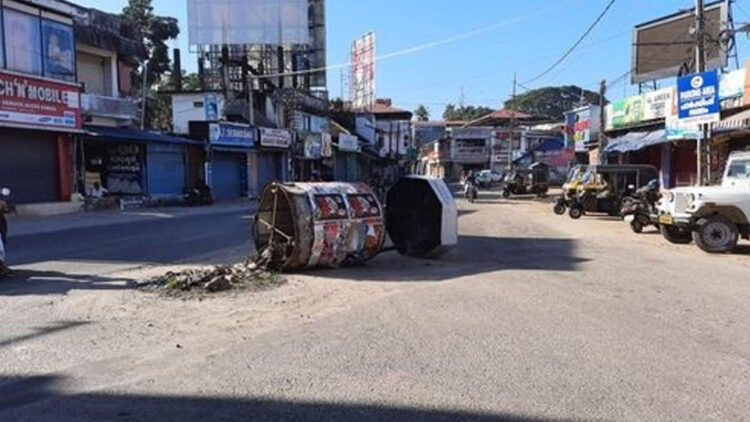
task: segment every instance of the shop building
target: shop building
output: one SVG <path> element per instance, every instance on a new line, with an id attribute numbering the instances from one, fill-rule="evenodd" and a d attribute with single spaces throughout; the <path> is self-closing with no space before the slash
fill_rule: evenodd
<path id="1" fill-rule="evenodd" d="M 74 154 L 73 136 L 82 131 L 81 89 L 76 77 L 76 53 L 73 16 L 76 9 L 68 3 L 60 1 L 4 1 L 0 7 L 3 30 L 0 47 L 4 54 L 0 55 L 0 184 L 12 188 L 14 200 L 19 204 L 44 203 L 67 200 L 73 189 L 72 171 Z"/>

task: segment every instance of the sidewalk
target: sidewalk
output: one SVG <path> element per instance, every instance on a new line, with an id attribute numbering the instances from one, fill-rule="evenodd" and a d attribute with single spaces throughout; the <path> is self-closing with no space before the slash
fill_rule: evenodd
<path id="1" fill-rule="evenodd" d="M 87 228 L 119 224 L 128 224 L 161 219 L 169 219 L 184 218 L 196 216 L 214 215 L 244 212 L 255 214 L 257 206 L 257 201 L 244 200 L 240 201 L 218 203 L 211 206 L 197 207 L 172 207 L 150 208 L 123 211 L 117 210 L 110 210 L 86 212 L 48 217 L 9 217 L 10 235 L 12 237 L 55 232 L 66 230 Z"/>

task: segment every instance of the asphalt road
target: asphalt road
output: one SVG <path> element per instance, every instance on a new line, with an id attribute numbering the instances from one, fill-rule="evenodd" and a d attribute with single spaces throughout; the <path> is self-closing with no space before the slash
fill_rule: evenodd
<path id="1" fill-rule="evenodd" d="M 532 421 L 568 420 L 659 421 L 750 421 L 750 256 L 708 256 L 689 246 L 666 245 L 657 234 L 632 235 L 622 222 L 594 216 L 578 221 L 552 215 L 548 206 L 525 200 L 501 201 L 486 197 L 475 205 L 462 204 L 460 246 L 440 261 L 419 261 L 387 253 L 365 266 L 312 272 L 292 277 L 288 285 L 272 292 L 186 301 L 161 298 L 127 290 L 72 290 L 62 294 L 0 295 L 0 307 L 7 322 L 0 332 L 0 420 L 347 420 L 431 420 Z M 128 254 L 128 260 L 166 261 L 188 260 L 193 252 L 162 249 L 196 244 L 173 239 L 158 225 L 143 230 L 154 244 Z M 234 251 L 242 243 L 217 244 L 224 236 L 207 234 L 214 230 L 229 234 L 243 225 L 228 217 L 226 225 L 201 230 L 187 221 L 173 223 L 177 233 L 214 244 L 220 250 Z M 106 242 L 101 247 L 79 252 L 70 242 L 70 259 L 112 258 Z M 27 239 L 20 239 L 24 259 L 35 260 Z M 123 227 L 122 238 L 144 239 Z M 211 249 L 206 246 L 194 254 L 199 258 Z M 53 245 L 51 250 L 64 253 L 68 248 Z"/>

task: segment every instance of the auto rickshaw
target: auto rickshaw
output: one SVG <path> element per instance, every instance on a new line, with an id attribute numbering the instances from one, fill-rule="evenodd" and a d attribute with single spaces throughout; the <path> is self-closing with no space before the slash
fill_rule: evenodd
<path id="1" fill-rule="evenodd" d="M 582 182 L 583 177 L 587 170 L 588 166 L 584 165 L 577 165 L 572 167 L 568 172 L 565 183 L 562 186 L 562 194 L 556 200 L 553 210 L 556 215 L 564 215 L 569 206 L 575 202 L 576 197 L 579 186 Z"/>
<path id="2" fill-rule="evenodd" d="M 571 218 L 577 219 L 588 213 L 604 213 L 614 217 L 620 215 L 623 199 L 630 196 L 634 191 L 646 185 L 653 180 L 658 179 L 658 174 L 655 166 L 645 165 L 595 165 L 587 169 L 578 188 L 576 197 L 568 212 Z"/>
<path id="3" fill-rule="evenodd" d="M 533 164 L 527 169 L 515 169 L 510 171 L 504 180 L 502 194 L 502 198 L 508 198 L 512 195 L 520 195 L 533 194 L 540 198 L 545 196 L 548 191 L 549 167 L 543 163 L 538 162 Z"/>

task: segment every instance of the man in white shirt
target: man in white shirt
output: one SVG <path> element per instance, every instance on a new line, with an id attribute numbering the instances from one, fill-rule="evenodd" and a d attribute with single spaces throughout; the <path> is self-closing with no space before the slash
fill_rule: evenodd
<path id="1" fill-rule="evenodd" d="M 93 198 L 100 199 L 104 197 L 108 192 L 107 189 L 103 188 L 98 182 L 95 182 L 89 194 L 89 196 Z"/>

